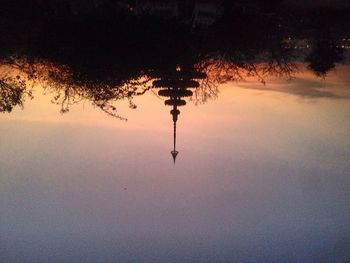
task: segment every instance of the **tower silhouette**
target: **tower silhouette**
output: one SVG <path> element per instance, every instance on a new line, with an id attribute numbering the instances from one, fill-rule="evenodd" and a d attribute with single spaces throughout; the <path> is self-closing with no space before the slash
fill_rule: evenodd
<path id="1" fill-rule="evenodd" d="M 176 149 L 177 127 L 178 116 L 180 115 L 179 107 L 185 106 L 186 102 L 183 98 L 192 96 L 194 92 L 190 89 L 197 89 L 200 85 L 196 79 L 203 79 L 207 77 L 205 73 L 199 72 L 192 68 L 188 70 L 184 70 L 180 67 L 176 67 L 176 70 L 169 71 L 157 76 L 159 78 L 153 82 L 153 87 L 159 89 L 158 96 L 170 98 L 165 101 L 165 105 L 172 107 L 171 113 L 173 122 L 173 149 L 171 153 L 174 163 L 175 164 L 177 157 L 179 153 Z"/>

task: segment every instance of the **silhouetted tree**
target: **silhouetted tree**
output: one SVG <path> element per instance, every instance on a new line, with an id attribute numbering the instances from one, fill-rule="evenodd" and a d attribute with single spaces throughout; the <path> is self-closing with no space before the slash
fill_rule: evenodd
<path id="1" fill-rule="evenodd" d="M 14 1 L 4 0 L 4 8 L 9 12 L 0 17 L 0 63 L 9 65 L 26 75 L 26 82 L 20 83 L 9 79 L 3 80 L 2 111 L 9 111 L 15 105 L 21 105 L 26 91 L 26 87 L 36 82 L 41 83 L 53 94 L 52 102 L 59 105 L 62 113 L 69 111 L 70 106 L 82 100 L 88 100 L 94 105 L 112 116 L 123 119 L 117 112 L 115 102 L 122 99 L 128 99 L 131 109 L 136 107 L 132 100 L 136 96 L 140 96 L 152 88 L 151 82 L 155 79 L 171 79 L 177 66 L 188 72 L 194 69 L 208 76 L 197 82 L 201 84 L 194 92 L 193 103 L 203 103 L 217 96 L 217 84 L 253 77 L 264 83 L 269 76 L 292 77 L 296 69 L 294 49 L 284 43 L 294 32 L 300 29 L 294 25 L 306 14 L 294 17 L 285 14 L 267 15 L 263 13 L 278 6 L 278 1 L 270 0 L 263 9 L 261 0 L 251 1 L 224 1 L 226 15 L 212 26 L 206 29 L 196 29 L 175 19 L 164 19 L 147 15 L 138 16 L 124 9 L 112 9 L 116 2 L 107 0 L 91 12 L 83 14 L 74 14 L 63 7 L 61 14 L 47 15 L 53 7 L 51 1 L 35 0 L 31 6 L 24 0 Z M 297 35 L 317 44 L 306 59 L 310 69 L 322 76 L 342 59 L 342 51 L 332 40 L 317 40 L 314 33 L 323 30 L 311 22 L 303 22 L 301 27 L 306 30 Z M 37 15 L 24 13 L 27 6 L 29 11 L 34 8 Z M 338 36 L 346 35 L 346 31 L 337 31 Z M 9 85 L 18 89 L 8 89 Z M 9 101 L 14 97 L 13 104 Z"/>
<path id="2" fill-rule="evenodd" d="M 0 79 L 0 112 L 8 112 L 8 113 L 12 111 L 14 107 L 18 106 L 22 107 L 26 95 L 30 96 L 31 98 L 31 92 L 27 91 L 27 87 L 25 82 L 16 77 L 15 79 L 10 78 L 6 78 Z"/>
<path id="3" fill-rule="evenodd" d="M 336 63 L 341 62 L 344 58 L 343 49 L 337 46 L 335 42 L 329 39 L 323 39 L 316 41 L 315 46 L 311 52 L 307 57 L 305 61 L 309 63 L 308 67 L 318 76 L 324 76 L 331 70 L 335 68 Z"/>

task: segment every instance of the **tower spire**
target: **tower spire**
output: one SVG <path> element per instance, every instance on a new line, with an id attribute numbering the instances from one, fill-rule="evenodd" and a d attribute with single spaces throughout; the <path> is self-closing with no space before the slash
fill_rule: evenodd
<path id="1" fill-rule="evenodd" d="M 179 153 L 176 149 L 176 132 L 178 116 L 180 112 L 178 108 L 186 105 L 186 101 L 182 98 L 193 96 L 193 91 L 189 89 L 194 89 L 198 88 L 201 84 L 196 80 L 200 79 L 204 79 L 207 77 L 205 73 L 197 72 L 192 65 L 185 65 L 186 70 L 177 64 L 175 72 L 173 68 L 165 70 L 164 72 L 160 72 L 156 73 L 154 77 L 158 79 L 153 81 L 153 88 L 159 88 L 158 95 L 162 97 L 170 98 L 164 101 L 164 104 L 172 107 L 171 113 L 173 121 L 173 149 L 171 153 L 174 164 L 176 163 L 176 159 Z"/>
<path id="2" fill-rule="evenodd" d="M 176 159 L 176 158 L 179 152 L 177 151 L 176 150 L 176 122 L 174 122 L 174 148 L 172 152 L 171 152 L 173 159 L 175 165 Z"/>
<path id="3" fill-rule="evenodd" d="M 176 149 L 176 125 L 178 117 L 178 116 L 180 113 L 180 111 L 178 110 L 176 105 L 173 105 L 173 109 L 170 113 L 172 114 L 173 118 L 174 127 L 173 134 L 173 151 L 171 151 L 171 155 L 172 155 L 174 163 L 175 165 L 176 159 L 176 158 L 179 152 Z"/>

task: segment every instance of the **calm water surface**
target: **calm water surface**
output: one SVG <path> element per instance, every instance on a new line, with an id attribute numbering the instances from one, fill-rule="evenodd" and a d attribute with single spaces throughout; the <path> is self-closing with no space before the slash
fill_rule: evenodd
<path id="1" fill-rule="evenodd" d="M 133 100 L 137 108 L 131 110 L 127 99 L 116 102 L 118 113 L 129 121 L 117 120 L 84 100 L 71 106 L 69 113 L 61 114 L 59 105 L 51 104 L 52 96 L 38 86 L 34 87 L 33 100 L 27 99 L 22 107 L 15 107 L 12 112 L 0 114 L 0 262 L 348 262 L 350 255 L 350 123 L 350 66 L 341 66 L 324 79 L 305 72 L 298 73 L 293 80 L 271 79 L 265 85 L 254 81 L 236 82 L 219 85 L 217 98 L 197 105 L 187 98 L 187 106 L 181 107 L 177 122 L 176 146 L 178 153 L 175 166 L 171 154 L 173 150 L 173 122 L 170 107 L 164 105 L 164 99 L 156 95 L 157 91 L 151 90 Z"/>

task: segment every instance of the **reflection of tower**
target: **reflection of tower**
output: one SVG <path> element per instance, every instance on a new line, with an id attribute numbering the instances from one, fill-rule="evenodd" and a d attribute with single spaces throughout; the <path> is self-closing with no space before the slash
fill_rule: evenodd
<path id="1" fill-rule="evenodd" d="M 170 112 L 172 116 L 174 128 L 173 139 L 173 149 L 171 152 L 175 165 L 176 158 L 179 152 L 176 149 L 176 134 L 177 122 L 180 111 L 178 108 L 186 105 L 186 101 L 181 98 L 188 97 L 192 97 L 193 93 L 190 89 L 194 89 L 199 87 L 199 83 L 192 79 L 202 79 L 207 76 L 203 73 L 197 72 L 194 70 L 188 71 L 184 71 L 177 67 L 177 70 L 173 72 L 165 74 L 162 76 L 157 76 L 161 79 L 153 81 L 153 86 L 160 89 L 157 95 L 170 98 L 165 101 L 165 105 L 174 107 Z"/>

